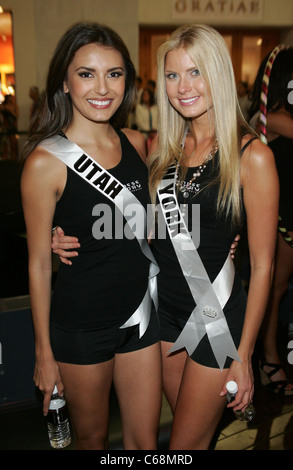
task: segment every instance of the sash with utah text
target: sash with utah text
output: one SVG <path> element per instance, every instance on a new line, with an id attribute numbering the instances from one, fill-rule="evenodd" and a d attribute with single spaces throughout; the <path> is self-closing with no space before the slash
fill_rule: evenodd
<path id="1" fill-rule="evenodd" d="M 117 179 L 88 155 L 77 145 L 66 138 L 61 136 L 54 136 L 41 142 L 40 146 L 57 157 L 70 168 L 92 186 L 114 203 L 117 208 L 125 218 L 129 229 L 132 230 L 127 221 L 127 217 L 125 211 L 129 204 L 136 204 L 145 212 L 144 208 L 138 199 Z M 148 287 L 141 303 L 136 310 L 131 316 L 120 328 L 125 328 L 139 324 L 139 338 L 143 336 L 148 326 L 150 318 L 152 302 L 153 300 L 156 310 L 158 305 L 157 292 L 157 276 L 159 269 L 148 244 L 146 237 L 138 237 L 136 232 L 133 231 L 143 253 L 150 260 Z M 146 215 L 144 221 L 146 227 Z"/>

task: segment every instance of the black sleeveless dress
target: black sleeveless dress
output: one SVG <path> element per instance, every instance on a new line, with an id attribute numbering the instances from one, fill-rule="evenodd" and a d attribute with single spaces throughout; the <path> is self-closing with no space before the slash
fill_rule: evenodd
<path id="1" fill-rule="evenodd" d="M 192 231 L 192 205 L 197 203 L 200 207 L 200 241 L 198 252 L 212 283 L 216 278 L 227 258 L 233 241 L 240 228 L 232 227 L 231 216 L 226 220 L 224 216 L 218 217 L 216 208 L 219 185 L 214 180 L 218 173 L 218 152 L 207 165 L 201 175 L 193 182 L 189 198 L 185 199 L 180 191 L 177 196 L 180 207 L 185 204 L 188 211 L 188 230 Z M 168 233 L 166 237 L 155 237 L 153 241 L 153 252 L 161 271 L 158 276 L 159 302 L 159 315 L 161 330 L 161 340 L 169 342 L 175 342 L 185 325 L 195 305 L 194 301 L 187 283 L 184 277 Z M 236 348 L 239 346 L 244 319 L 246 303 L 246 295 L 239 274 L 236 272 L 231 296 L 223 310 Z M 198 363 L 217 369 L 218 365 L 211 348 L 206 334 L 191 357 Z M 192 167 L 187 170 L 185 182 L 189 182 L 192 178 L 193 174 L 198 171 L 199 167 Z M 231 361 L 229 357 L 226 362 L 225 367 L 229 367 Z"/>
<path id="2" fill-rule="evenodd" d="M 147 289 L 149 269 L 149 261 L 143 254 L 136 238 L 125 235 L 120 225 L 122 216 L 118 217 L 114 203 L 90 185 L 67 166 L 67 179 L 64 191 L 56 206 L 54 225 L 60 225 L 66 234 L 78 237 L 81 245 L 78 257 L 73 258 L 71 267 L 61 263 L 53 289 L 50 320 L 55 329 L 51 339 L 53 351 L 58 357 L 59 343 L 66 341 L 62 336 L 56 340 L 56 326 L 60 331 L 73 332 L 101 331 L 105 333 L 106 329 L 114 326 L 118 328 L 126 322 L 139 306 Z M 148 177 L 146 166 L 123 132 L 117 131 L 121 141 L 122 157 L 118 165 L 108 171 L 130 190 L 146 209 L 149 202 Z M 56 358 L 62 362 L 87 363 L 87 358 L 81 361 L 68 357 Z M 67 338 L 68 349 L 71 341 Z M 117 227 L 119 234 L 117 238 Z"/>

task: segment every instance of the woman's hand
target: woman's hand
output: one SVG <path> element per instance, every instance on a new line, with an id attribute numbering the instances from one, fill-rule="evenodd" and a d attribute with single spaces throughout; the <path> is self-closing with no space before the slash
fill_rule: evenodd
<path id="1" fill-rule="evenodd" d="M 51 398 L 55 385 L 57 385 L 58 392 L 61 397 L 63 394 L 64 388 L 61 379 L 57 362 L 55 360 L 52 354 L 47 355 L 43 355 L 36 359 L 34 374 L 34 380 L 36 385 L 43 394 L 44 395 L 43 406 L 43 413 L 45 417 L 48 414 L 49 406 Z"/>
<path id="2" fill-rule="evenodd" d="M 79 256 L 77 251 L 65 251 L 68 250 L 74 250 L 74 248 L 79 248 L 80 246 L 79 241 L 78 243 L 78 238 L 69 236 L 65 236 L 64 232 L 61 227 L 56 227 L 53 231 L 52 242 L 51 246 L 52 246 L 53 253 L 57 254 L 62 262 L 68 265 L 72 265 L 72 262 L 68 258 Z"/>
<path id="3" fill-rule="evenodd" d="M 245 361 L 240 362 L 236 361 L 233 361 L 230 368 L 224 384 L 220 396 L 225 396 L 227 392 L 226 386 L 227 382 L 232 380 L 236 382 L 238 387 L 238 391 L 235 398 L 232 402 L 227 405 L 228 408 L 233 408 L 234 411 L 243 410 L 247 407 L 252 400 L 254 392 L 254 382 L 252 366 L 250 360 Z"/>
<path id="4" fill-rule="evenodd" d="M 230 251 L 230 255 L 233 260 L 238 246 L 238 243 L 240 239 L 240 235 L 236 235 L 236 236 L 231 246 Z"/>

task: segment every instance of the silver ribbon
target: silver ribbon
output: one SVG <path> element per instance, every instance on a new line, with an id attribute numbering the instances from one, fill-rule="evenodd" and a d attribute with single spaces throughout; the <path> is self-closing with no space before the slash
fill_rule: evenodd
<path id="1" fill-rule="evenodd" d="M 229 253 L 221 270 L 212 284 L 188 230 L 180 210 L 175 192 L 176 172 L 176 167 L 172 165 L 167 171 L 160 184 L 157 191 L 160 205 L 170 237 L 172 243 L 181 268 L 195 302 L 196 306 L 192 312 L 183 329 L 169 353 L 185 348 L 190 356 L 194 351 L 205 334 L 207 334 L 214 354 L 221 370 L 223 369 L 227 356 L 240 362 L 241 361 L 230 333 L 223 309 L 231 294 L 235 272 L 234 264 Z M 172 207 L 172 216 L 169 208 Z"/>
<path id="2" fill-rule="evenodd" d="M 132 230 L 127 220 L 127 216 L 125 213 L 126 207 L 130 204 L 134 204 L 139 205 L 144 212 L 144 233 L 146 230 L 146 222 L 147 218 L 144 208 L 138 199 L 117 179 L 82 150 L 79 146 L 67 139 L 61 136 L 54 136 L 41 142 L 40 146 L 57 157 L 70 168 L 92 186 L 114 203 L 115 205 L 125 218 L 129 229 Z M 131 316 L 120 328 L 125 328 L 139 324 L 139 339 L 143 336 L 148 326 L 150 320 L 152 300 L 157 311 L 158 306 L 157 277 L 159 269 L 151 250 L 148 244 L 146 236 L 142 237 L 138 237 L 136 232 L 133 231 L 143 253 L 150 260 L 148 284 L 148 287 L 141 303 L 136 310 Z"/>

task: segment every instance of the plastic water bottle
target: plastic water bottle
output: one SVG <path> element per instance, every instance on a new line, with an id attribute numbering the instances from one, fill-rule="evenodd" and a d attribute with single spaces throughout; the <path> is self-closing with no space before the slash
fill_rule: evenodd
<path id="1" fill-rule="evenodd" d="M 248 422 L 252 421 L 255 415 L 255 409 L 252 403 L 250 403 L 245 409 L 244 411 L 240 410 L 234 411 L 235 417 L 241 421 Z M 229 403 L 233 401 L 238 391 L 238 387 L 236 382 L 234 381 L 229 381 L 226 385 L 227 391 L 226 398 Z"/>
<path id="2" fill-rule="evenodd" d="M 58 393 L 57 387 L 55 386 L 51 399 L 49 407 L 49 411 L 47 416 L 47 420 L 48 432 L 50 444 L 53 448 L 59 449 L 63 448 L 67 446 L 71 443 L 71 437 L 69 421 L 67 409 L 66 402 L 64 398 L 59 396 Z"/>

